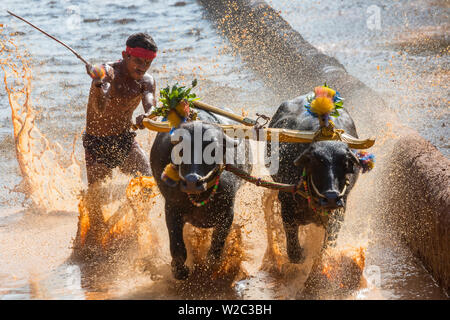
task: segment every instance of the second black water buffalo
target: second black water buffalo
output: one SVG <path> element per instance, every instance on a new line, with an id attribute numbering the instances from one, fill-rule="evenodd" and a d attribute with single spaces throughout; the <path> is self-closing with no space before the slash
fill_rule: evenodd
<path id="1" fill-rule="evenodd" d="M 311 202 L 297 194 L 279 192 L 278 198 L 281 204 L 281 214 L 286 236 L 287 253 L 290 261 L 297 264 L 304 260 L 304 249 L 299 245 L 298 232 L 298 226 L 313 223 L 324 226 L 327 232 L 324 247 L 335 243 L 344 215 L 347 198 L 358 177 L 360 164 L 359 160 L 344 142 L 337 141 L 320 141 L 309 143 L 279 143 L 279 171 L 272 175 L 273 181 L 290 184 L 296 184 L 302 191 L 305 184 L 298 182 L 306 181 L 311 197 Z M 309 113 L 305 108 L 306 96 L 301 96 L 281 104 L 272 118 L 269 127 L 291 129 L 316 132 L 319 128 L 319 120 Z M 338 118 L 332 118 L 336 127 L 357 138 L 358 137 L 354 123 L 347 111 L 342 109 Z M 270 143 L 267 149 L 270 153 Z"/>

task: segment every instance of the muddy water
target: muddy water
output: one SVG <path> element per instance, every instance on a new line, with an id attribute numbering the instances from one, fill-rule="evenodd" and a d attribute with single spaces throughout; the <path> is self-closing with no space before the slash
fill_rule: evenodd
<path id="1" fill-rule="evenodd" d="M 313 262 L 311 256 L 299 267 L 286 262 L 282 241 L 277 242 L 280 248 L 273 250 L 268 245 L 268 234 L 274 233 L 280 225 L 280 220 L 263 209 L 272 209 L 273 196 L 246 184 L 242 188 L 237 199 L 235 225 L 225 253 L 229 263 L 223 266 L 225 277 L 211 276 L 200 266 L 209 234 L 188 228 L 184 233 L 188 241 L 190 265 L 197 264 L 190 279 L 183 283 L 174 281 L 170 274 L 168 241 L 163 212 L 164 202 L 160 196 L 156 197 L 149 213 L 149 235 L 139 249 L 114 260 L 105 260 L 89 266 L 69 262 L 72 242 L 77 230 L 77 193 L 85 188 L 86 183 L 81 142 L 75 142 L 74 159 L 69 156 L 73 148 L 73 138 L 83 130 L 89 80 L 82 65 L 66 50 L 23 24 L 2 13 L 1 23 L 5 25 L 5 34 L 13 36 L 21 51 L 28 50 L 32 75 L 31 103 L 36 119 L 32 137 L 44 137 L 62 148 L 51 146 L 43 151 L 51 156 L 18 163 L 12 131 L 11 109 L 6 92 L 1 89 L 0 114 L 1 177 L 0 210 L 0 296 L 5 299 L 84 299 L 127 298 L 150 299 L 217 298 L 240 299 L 290 299 L 298 297 Z M 66 2 L 47 1 L 37 2 L 31 13 L 28 3 L 2 1 L 1 11 L 8 9 L 28 19 L 69 44 L 92 62 L 119 60 L 126 37 L 133 32 L 145 30 L 154 37 L 161 51 L 151 68 L 159 88 L 173 82 L 189 82 L 195 77 L 199 79 L 198 94 L 208 103 L 230 107 L 239 113 L 243 109 L 253 115 L 263 106 L 276 106 L 280 102 L 240 61 L 202 16 L 202 10 L 195 1 L 137 1 L 131 6 L 118 1 L 95 2 L 90 1 Z M 343 295 L 321 294 L 323 298 L 367 299 L 444 298 L 429 276 L 403 247 L 387 246 L 363 221 L 365 234 L 359 239 L 349 236 L 343 244 L 366 249 L 366 273 L 369 282 Z M 10 192 L 22 179 L 24 165 L 36 178 L 30 180 L 37 185 L 45 184 L 47 189 L 34 188 L 34 202 L 25 199 L 22 193 Z M 322 235 L 319 228 L 310 225 L 301 232 L 301 240 L 311 255 L 317 251 Z M 107 183 L 118 193 L 124 191 L 129 178 L 115 172 L 115 180 Z M 138 141 L 149 152 L 152 135 L 147 132 L 139 132 Z M 350 224 L 343 231 L 348 234 L 352 226 L 362 221 L 350 215 Z M 56 170 L 70 165 L 80 170 L 68 172 Z M 70 186 L 65 194 L 53 197 L 55 191 Z M 43 162 L 54 171 L 38 170 Z M 266 233 L 266 221 L 273 223 Z"/>

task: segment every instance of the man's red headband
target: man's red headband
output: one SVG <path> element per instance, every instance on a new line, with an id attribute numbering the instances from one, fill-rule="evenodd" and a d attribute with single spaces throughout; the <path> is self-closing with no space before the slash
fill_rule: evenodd
<path id="1" fill-rule="evenodd" d="M 138 47 L 132 48 L 127 46 L 126 49 L 126 53 L 132 56 L 153 60 L 156 56 L 156 52 L 142 48 Z"/>

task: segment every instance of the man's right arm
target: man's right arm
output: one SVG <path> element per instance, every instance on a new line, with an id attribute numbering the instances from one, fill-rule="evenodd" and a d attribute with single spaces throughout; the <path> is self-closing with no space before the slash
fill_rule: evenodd
<path id="1" fill-rule="evenodd" d="M 102 112 L 105 108 L 108 101 L 110 97 L 111 82 L 114 77 L 114 71 L 112 67 L 107 64 L 100 66 L 86 66 L 87 71 L 89 75 L 93 78 L 90 91 L 89 104 L 92 105 L 97 112 Z M 99 67 L 104 67 L 104 74 L 97 72 L 91 72 L 96 67 L 97 71 Z"/>

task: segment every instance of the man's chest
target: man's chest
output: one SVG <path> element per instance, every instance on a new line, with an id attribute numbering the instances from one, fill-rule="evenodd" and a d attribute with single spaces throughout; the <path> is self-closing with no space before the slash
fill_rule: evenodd
<path id="1" fill-rule="evenodd" d="M 111 102 L 112 103 L 125 109 L 134 108 L 137 106 L 142 98 L 142 91 L 140 85 L 137 83 L 126 83 L 117 81 L 112 83 L 110 98 Z"/>

